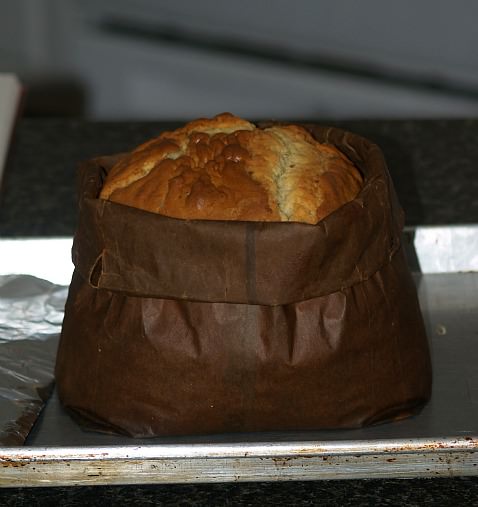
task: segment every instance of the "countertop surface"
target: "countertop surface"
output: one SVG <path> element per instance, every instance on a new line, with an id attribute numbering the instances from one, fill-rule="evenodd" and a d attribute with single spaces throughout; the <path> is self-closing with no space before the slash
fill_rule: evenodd
<path id="1" fill-rule="evenodd" d="M 93 157 L 127 151 L 143 141 L 165 129 L 175 127 L 178 123 L 131 122 L 115 123 L 95 123 L 76 120 L 22 120 L 17 127 L 4 176 L 0 204 L 0 235 L 5 236 L 69 236 L 74 233 L 76 216 L 75 171 L 79 162 Z M 406 224 L 411 224 L 478 223 L 478 120 L 430 121 L 378 121 L 322 122 L 350 130 L 375 142 L 383 149 L 400 201 L 406 213 Z"/>
<path id="2" fill-rule="evenodd" d="M 126 122 L 102 123 L 65 119 L 40 120 L 24 119 L 18 124 L 8 158 L 0 195 L 0 237 L 70 236 L 74 234 L 76 218 L 75 172 L 78 162 L 97 156 L 127 151 L 162 130 L 178 126 L 176 122 Z M 148 505 L 376 505 L 478 505 L 478 476 L 429 479 L 364 480 L 184 485 L 0 489 L 0 505 Z M 424 224 L 429 225 L 478 223 L 478 119 L 462 120 L 441 120 L 318 122 L 322 124 L 338 126 L 362 135 L 377 143 L 383 149 L 408 225 Z"/>

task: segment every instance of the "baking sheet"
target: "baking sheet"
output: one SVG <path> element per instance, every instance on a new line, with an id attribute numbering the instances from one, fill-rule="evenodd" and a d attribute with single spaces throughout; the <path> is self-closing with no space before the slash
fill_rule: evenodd
<path id="1" fill-rule="evenodd" d="M 339 431 L 239 434 L 142 440 L 83 432 L 61 409 L 54 394 L 24 446 L 0 448 L 0 486 L 197 482 L 388 477 L 426 477 L 458 475 L 478 475 L 478 312 L 478 275 L 471 266 L 460 264 L 467 272 L 445 272 L 453 264 L 442 262 L 436 274 L 416 274 L 417 287 L 431 345 L 434 374 L 433 398 L 419 416 L 395 423 L 355 430 Z M 446 256 L 454 253 L 434 246 L 413 248 L 413 240 L 427 229 L 436 234 L 435 228 L 425 228 L 409 232 L 409 258 L 414 267 L 424 265 L 424 256 Z M 453 235 L 456 231 L 446 230 L 445 235 Z"/>

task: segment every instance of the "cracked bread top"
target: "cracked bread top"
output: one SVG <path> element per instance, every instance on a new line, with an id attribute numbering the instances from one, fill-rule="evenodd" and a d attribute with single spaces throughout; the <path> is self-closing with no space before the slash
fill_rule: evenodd
<path id="1" fill-rule="evenodd" d="M 100 198 L 175 218 L 190 219 L 263 221 L 293 221 L 314 224 L 342 205 L 354 199 L 362 187 L 362 175 L 348 158 L 333 146 L 317 142 L 304 128 L 294 125 L 269 127 L 262 129 L 249 122 L 225 112 L 213 118 L 195 120 L 172 132 L 166 132 L 142 145 L 120 159 L 109 173 L 100 194 Z"/>

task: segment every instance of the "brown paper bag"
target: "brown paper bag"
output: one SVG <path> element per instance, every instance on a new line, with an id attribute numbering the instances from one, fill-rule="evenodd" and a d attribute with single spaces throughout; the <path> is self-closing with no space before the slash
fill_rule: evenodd
<path id="1" fill-rule="evenodd" d="M 115 158 L 102 158 L 85 163 L 80 169 L 80 215 L 73 248 L 75 269 L 66 307 L 56 369 L 59 396 L 65 408 L 100 428 L 139 437 L 248 431 L 296 430 L 355 427 L 405 417 L 417 412 L 430 397 L 431 369 L 427 340 L 414 286 L 400 243 L 403 217 L 380 149 L 364 139 L 340 130 L 308 126 L 317 140 L 334 144 L 354 162 L 364 175 L 364 186 L 358 197 L 316 224 L 212 221 L 174 219 L 98 199 L 103 178 Z"/>

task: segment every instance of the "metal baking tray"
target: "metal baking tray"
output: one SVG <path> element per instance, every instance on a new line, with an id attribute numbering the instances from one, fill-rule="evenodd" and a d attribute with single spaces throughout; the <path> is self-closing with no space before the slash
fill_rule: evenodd
<path id="1" fill-rule="evenodd" d="M 355 430 L 271 433 L 233 434 L 197 437 L 138 439 L 84 432 L 63 411 L 54 393 L 23 447 L 0 447 L 0 486 L 30 486 L 261 481 L 367 478 L 399 478 L 478 475 L 478 226 L 444 226 L 407 229 L 404 235 L 409 261 L 414 272 L 421 305 L 430 341 L 434 373 L 433 395 L 430 402 L 419 415 L 406 420 Z M 38 246 L 50 251 L 56 265 L 55 282 L 68 281 L 72 268 L 65 260 L 71 239 L 38 240 Z M 30 265 L 28 255 L 21 260 L 15 251 L 36 246 L 22 240 L 12 240 L 14 244 L 0 241 L 0 252 L 12 251 L 12 259 L 1 263 L 1 270 L 40 275 L 38 266 Z"/>

